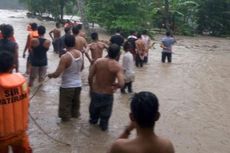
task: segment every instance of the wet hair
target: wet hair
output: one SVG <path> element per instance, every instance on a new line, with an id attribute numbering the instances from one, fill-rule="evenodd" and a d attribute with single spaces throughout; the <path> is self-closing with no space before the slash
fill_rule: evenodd
<path id="1" fill-rule="evenodd" d="M 141 38 L 141 33 L 138 33 L 137 36 L 137 38 Z"/>
<path id="2" fill-rule="evenodd" d="M 80 31 L 78 26 L 74 26 L 72 29 L 72 33 L 75 35 L 78 35 Z"/>
<path id="3" fill-rule="evenodd" d="M 46 28 L 44 26 L 40 25 L 38 28 L 38 34 L 40 35 L 44 35 L 46 32 Z"/>
<path id="4" fill-rule="evenodd" d="M 147 30 L 143 30 L 142 34 L 145 35 L 147 34 Z"/>
<path id="5" fill-rule="evenodd" d="M 167 31 L 166 34 L 166 36 L 171 36 L 171 32 L 169 31 Z"/>
<path id="6" fill-rule="evenodd" d="M 98 40 L 98 33 L 97 32 L 93 32 L 91 35 L 91 39 L 94 40 Z"/>
<path id="7" fill-rule="evenodd" d="M 112 59 L 114 59 L 118 57 L 120 53 L 120 46 L 117 45 L 117 44 L 113 44 L 109 46 L 108 51 L 108 57 Z"/>
<path id="8" fill-rule="evenodd" d="M 4 23 L 0 25 L 0 32 L 5 24 Z"/>
<path id="9" fill-rule="evenodd" d="M 1 33 L 2 33 L 4 39 L 6 39 L 12 36 L 13 34 L 14 29 L 13 28 L 10 24 L 4 24 L 6 25 L 2 25 L 1 29 Z"/>
<path id="10" fill-rule="evenodd" d="M 121 32 L 120 28 L 117 28 L 116 31 L 116 33 L 120 33 Z"/>
<path id="11" fill-rule="evenodd" d="M 60 27 L 60 23 L 58 22 L 55 24 L 58 29 Z"/>
<path id="12" fill-rule="evenodd" d="M 135 35 L 136 33 L 137 32 L 133 30 L 131 31 L 130 32 L 131 35 Z"/>
<path id="13" fill-rule="evenodd" d="M 71 29 L 70 27 L 65 27 L 64 29 L 65 33 L 69 33 Z"/>
<path id="14" fill-rule="evenodd" d="M 38 27 L 37 23 L 31 23 L 30 26 L 31 24 L 31 28 L 34 32 L 35 31 L 39 28 Z"/>
<path id="15" fill-rule="evenodd" d="M 159 105 L 158 98 L 153 93 L 149 92 L 139 92 L 134 95 L 131 102 L 131 112 L 133 116 L 133 118 L 141 128 L 151 128 L 154 126 L 158 113 Z"/>
<path id="16" fill-rule="evenodd" d="M 8 71 L 13 67 L 14 63 L 14 59 L 13 54 L 9 53 L 9 51 L 4 51 L 0 53 L 0 73 L 10 72 Z"/>
<path id="17" fill-rule="evenodd" d="M 68 47 L 74 47 L 75 45 L 75 37 L 72 35 L 66 35 L 65 38 L 64 43 L 65 41 L 65 46 Z"/>
<path id="18" fill-rule="evenodd" d="M 82 29 L 82 24 L 78 24 L 78 25 L 75 26 L 80 30 Z"/>
<path id="19" fill-rule="evenodd" d="M 126 41 L 123 46 L 123 48 L 126 52 L 127 51 L 132 48 L 131 42 L 127 41 Z"/>

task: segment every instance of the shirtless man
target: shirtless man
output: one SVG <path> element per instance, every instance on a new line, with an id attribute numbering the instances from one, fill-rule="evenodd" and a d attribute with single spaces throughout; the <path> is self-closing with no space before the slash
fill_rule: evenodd
<path id="1" fill-rule="evenodd" d="M 61 44 L 60 40 L 61 34 L 60 23 L 56 23 L 56 28 L 50 31 L 49 34 L 52 40 L 52 42 L 54 50 L 55 53 L 59 53 L 60 51 L 60 42 Z"/>
<path id="2" fill-rule="evenodd" d="M 87 42 L 85 38 L 80 35 L 80 30 L 78 26 L 74 26 L 72 29 L 72 32 L 75 37 L 75 43 L 76 41 L 75 45 L 75 49 L 81 51 L 83 54 L 84 52 L 87 47 Z"/>
<path id="3" fill-rule="evenodd" d="M 123 70 L 121 66 L 116 60 L 120 53 L 120 48 L 117 44 L 112 44 L 108 49 L 108 57 L 106 58 L 101 58 L 96 60 L 91 69 L 89 75 L 89 79 L 88 77 L 89 84 L 92 89 L 91 97 L 91 101 L 89 109 L 90 115 L 90 121 L 89 119 L 90 124 L 97 124 L 99 119 L 100 119 L 100 123 L 99 123 L 101 130 L 105 131 L 106 130 L 108 129 L 109 119 L 111 115 L 112 111 L 113 101 L 113 94 L 116 89 L 119 88 L 123 87 L 124 83 L 124 81 Z M 116 84 L 115 81 L 117 78 L 118 82 Z"/>
<path id="4" fill-rule="evenodd" d="M 108 152 L 109 153 L 174 153 L 174 148 L 171 142 L 156 135 L 154 131 L 155 123 L 159 118 L 160 114 L 158 110 L 159 109 L 159 105 L 157 97 L 152 93 L 150 92 L 141 92 L 136 94 L 135 94 L 131 102 L 131 112 L 129 116 L 131 121 L 130 125 L 126 127 L 124 131 L 121 135 L 112 145 Z M 130 134 L 130 132 L 135 129 L 136 129 L 137 135 L 135 138 L 129 140 L 128 138 Z"/>
<path id="5" fill-rule="evenodd" d="M 144 57 L 146 50 L 145 46 L 145 42 L 141 39 L 141 34 L 138 34 L 137 37 L 138 38 L 135 42 L 136 48 L 136 58 L 135 63 L 136 61 L 136 67 L 143 67 Z"/>
<path id="6" fill-rule="evenodd" d="M 98 33 L 95 32 L 91 34 L 91 38 L 93 42 L 89 44 L 86 51 L 86 55 L 91 64 L 93 64 L 97 59 L 102 57 L 103 55 L 103 50 L 107 48 L 109 48 L 107 47 L 109 46 L 104 43 L 100 41 L 99 42 Z M 89 49 L 91 52 L 91 59 L 88 54 L 88 53 Z"/>

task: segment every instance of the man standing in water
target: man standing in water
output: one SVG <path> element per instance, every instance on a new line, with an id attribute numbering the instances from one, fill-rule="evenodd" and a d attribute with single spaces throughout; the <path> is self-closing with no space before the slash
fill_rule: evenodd
<path id="1" fill-rule="evenodd" d="M 56 23 L 56 28 L 50 31 L 49 34 L 52 40 L 53 48 L 55 53 L 59 53 L 60 51 L 60 47 L 61 43 L 60 45 L 61 41 L 60 43 L 61 34 L 60 23 Z"/>
<path id="2" fill-rule="evenodd" d="M 50 41 L 44 38 L 45 32 L 46 32 L 46 28 L 43 26 L 39 26 L 38 29 L 39 38 L 32 39 L 31 46 L 32 49 L 30 53 L 31 55 L 30 59 L 31 65 L 31 71 L 29 79 L 29 86 L 32 87 L 35 79 L 36 79 L 37 76 L 39 76 L 39 79 L 38 79 L 40 83 L 43 81 L 44 81 L 47 70 L 48 61 L 47 56 L 47 52 L 49 49 L 50 45 Z"/>
<path id="3" fill-rule="evenodd" d="M 99 57 L 100 59 L 103 55 L 103 50 L 109 47 L 104 43 L 99 41 L 98 34 L 99 33 L 94 32 L 91 34 L 91 38 L 93 42 L 89 44 L 87 48 L 86 55 L 92 65 Z M 88 54 L 88 50 L 92 51 L 91 52 L 91 59 Z"/>
<path id="4" fill-rule="evenodd" d="M 92 88 L 91 97 L 91 101 L 89 109 L 90 114 L 90 118 L 89 122 L 92 124 L 97 124 L 99 119 L 100 121 L 99 125 L 102 131 L 103 130 L 104 131 L 108 129 L 109 119 L 111 115 L 112 111 L 113 101 L 113 94 L 116 89 L 119 88 L 123 87 L 124 83 L 124 79 L 122 67 L 121 66 L 116 60 L 120 53 L 120 48 L 117 44 L 112 44 L 108 49 L 108 57 L 106 58 L 101 58 L 96 61 L 95 62 L 92 67 L 90 71 L 89 78 L 88 77 L 90 87 Z M 117 78 L 118 82 L 116 84 L 115 81 Z"/>
<path id="5" fill-rule="evenodd" d="M 129 116 L 131 121 L 130 125 L 126 127 L 124 131 L 118 139 L 112 145 L 108 153 L 174 153 L 174 148 L 171 142 L 156 135 L 154 131 L 155 123 L 159 118 L 160 114 L 158 110 L 159 109 L 159 105 L 157 97 L 154 94 L 150 92 L 141 92 L 134 95 L 131 102 L 131 112 Z M 128 138 L 132 130 L 134 130 L 135 128 L 137 132 L 137 136 L 134 138 L 129 140 Z"/>
<path id="6" fill-rule="evenodd" d="M 80 117 L 80 96 L 82 83 L 81 80 L 81 73 L 83 64 L 82 53 L 74 48 L 75 46 L 75 37 L 71 35 L 66 35 L 65 39 L 65 43 L 67 51 L 65 54 L 60 57 L 60 61 L 58 66 L 55 72 L 47 75 L 50 78 L 56 78 L 62 74 L 62 81 L 60 89 L 59 106 L 59 112 L 58 110 L 59 116 L 63 122 L 68 121 L 69 121 L 71 117 L 76 118 Z"/>
<path id="7" fill-rule="evenodd" d="M 136 67 L 143 67 L 144 59 L 144 58 L 146 51 L 145 44 L 141 37 L 141 34 L 138 34 L 137 37 L 138 38 L 135 42 L 136 50 L 136 58 L 135 63 L 136 61 Z"/>
<path id="8" fill-rule="evenodd" d="M 162 53 L 162 63 L 165 63 L 166 56 L 169 64 L 170 63 L 172 62 L 172 46 L 175 42 L 176 44 L 176 41 L 174 37 L 172 37 L 170 32 L 166 32 L 166 37 L 162 38 L 162 42 L 161 46 L 163 50 Z"/>

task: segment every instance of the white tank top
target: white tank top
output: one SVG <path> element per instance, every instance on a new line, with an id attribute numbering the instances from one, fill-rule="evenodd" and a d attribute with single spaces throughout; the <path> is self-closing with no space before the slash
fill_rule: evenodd
<path id="1" fill-rule="evenodd" d="M 81 77 L 81 70 L 83 61 L 82 57 L 82 53 L 79 58 L 74 58 L 72 54 L 70 52 L 66 52 L 71 56 L 72 60 L 72 62 L 70 66 L 63 72 L 62 76 L 62 80 L 61 87 L 64 88 L 73 88 L 80 87 L 82 86 Z"/>

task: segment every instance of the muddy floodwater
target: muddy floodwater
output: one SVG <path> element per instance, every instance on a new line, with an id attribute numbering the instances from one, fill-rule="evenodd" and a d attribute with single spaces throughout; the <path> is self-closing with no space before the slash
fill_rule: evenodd
<path id="1" fill-rule="evenodd" d="M 177 43 L 174 47 L 173 64 L 163 64 L 160 62 L 161 50 L 159 46 L 161 35 L 155 37 L 156 46 L 150 52 L 149 64 L 144 66 L 142 69 L 136 67 L 136 79 L 134 83 L 134 91 L 136 92 L 145 90 L 153 92 L 159 97 L 161 117 L 156 126 L 156 133 L 161 136 L 171 139 L 175 147 L 177 153 L 230 153 L 230 46 L 230 39 L 207 37 L 200 36 L 196 37 L 187 37 L 177 36 Z M 88 75 L 88 62 L 82 75 L 83 85 L 81 97 L 81 115 L 80 119 L 74 119 L 67 123 L 63 124 L 57 116 L 59 94 L 60 78 L 46 81 L 30 103 L 30 112 L 36 120 L 49 135 L 61 141 L 71 144 L 71 146 L 67 146 L 56 143 L 45 136 L 31 120 L 28 132 L 34 153 L 102 153 L 106 151 L 110 145 L 122 131 L 129 121 L 129 100 L 132 95 L 121 95 L 119 91 L 115 92 L 115 97 L 112 117 L 110 120 L 109 131 L 103 132 L 96 126 L 92 126 L 88 124 L 88 119 L 89 115 L 88 110 L 89 102 L 87 77 Z M 0 23 L 8 23 L 13 25 L 15 29 L 15 36 L 20 48 L 20 72 L 24 73 L 26 60 L 22 58 L 22 54 L 26 39 L 27 34 L 26 27 L 29 22 L 35 21 L 46 26 L 48 32 L 56 25 L 52 22 L 43 22 L 32 19 L 27 19 L 24 11 L 14 11 L 0 10 Z M 59 59 L 51 47 L 48 54 L 49 59 L 48 72 L 53 72 L 56 68 Z M 110 37 L 104 35 L 100 38 L 105 40 Z M 31 93 L 35 92 L 37 83 L 35 87 L 31 89 Z"/>

